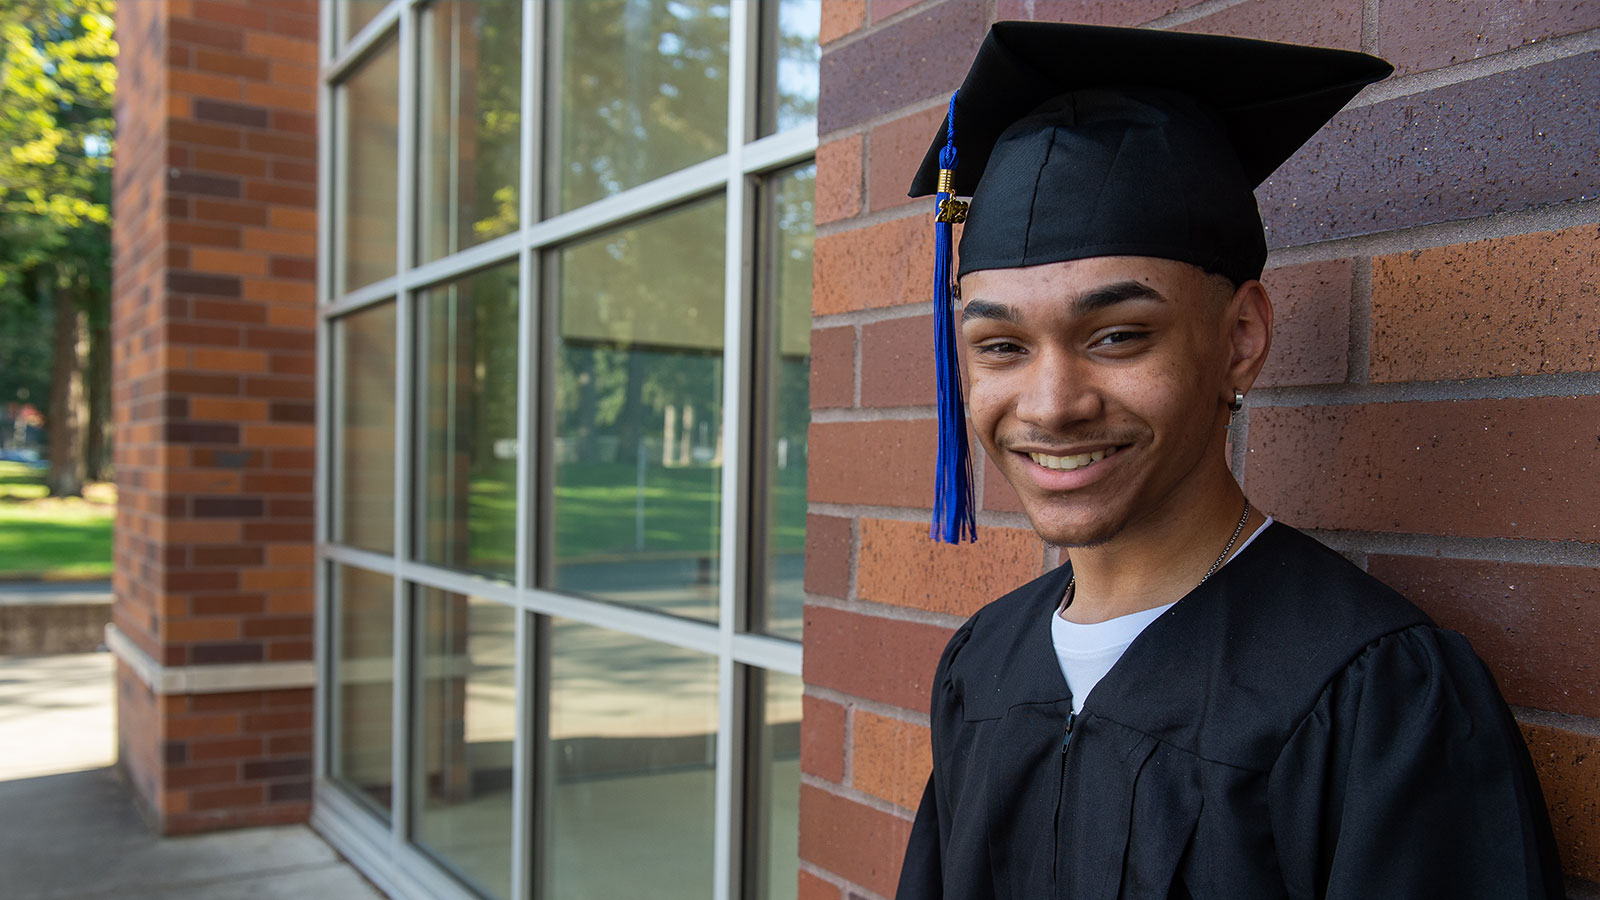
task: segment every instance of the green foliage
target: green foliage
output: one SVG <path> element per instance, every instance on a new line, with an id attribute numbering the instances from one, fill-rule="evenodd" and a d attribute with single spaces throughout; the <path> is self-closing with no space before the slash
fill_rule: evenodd
<path id="1" fill-rule="evenodd" d="M 20 391 L 41 408 L 47 403 L 50 374 L 49 304 L 57 292 L 66 291 L 89 314 L 91 324 L 104 324 L 108 314 L 110 271 L 110 205 L 116 44 L 112 35 L 114 0 L 6 0 L 0 7 L 0 337 L 0 402 L 17 399 Z"/>

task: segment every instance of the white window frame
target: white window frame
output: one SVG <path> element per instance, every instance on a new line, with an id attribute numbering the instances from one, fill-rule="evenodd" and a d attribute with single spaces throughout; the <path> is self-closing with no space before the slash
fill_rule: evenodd
<path id="1" fill-rule="evenodd" d="M 754 273 L 763 260 L 752 236 L 758 232 L 757 183 L 771 174 L 814 159 L 817 143 L 815 123 L 755 139 L 760 13 L 767 4 L 731 0 L 729 59 L 729 78 L 727 150 L 721 155 L 577 209 L 540 219 L 546 182 L 541 155 L 547 5 L 536 0 L 524 2 L 519 230 L 424 265 L 414 266 L 419 20 L 428 0 L 393 0 L 342 47 L 335 44 L 334 17 L 339 0 L 321 0 L 321 70 L 318 115 L 318 268 L 316 513 L 317 672 L 314 825 L 382 889 L 396 897 L 476 898 L 474 894 L 409 841 L 413 752 L 408 734 L 415 655 L 412 584 L 483 597 L 517 609 L 516 720 L 513 779 L 512 896 L 532 898 L 539 879 L 532 855 L 538 836 L 533 793 L 538 747 L 532 719 L 537 646 L 549 616 L 572 620 L 716 656 L 718 669 L 718 739 L 716 744 L 713 900 L 736 900 L 741 890 L 745 701 L 740 666 L 800 677 L 802 656 L 799 642 L 742 631 L 748 599 L 747 557 L 766 548 L 746 545 L 751 504 L 749 468 L 764 461 L 752 447 L 748 415 L 755 346 L 748 325 L 757 300 Z M 540 500 L 549 496 L 549 484 L 540 485 L 539 434 L 549 435 L 538 400 L 545 347 L 535 331 L 548 327 L 549 302 L 541 258 L 578 238 L 720 191 L 726 195 L 723 417 L 725 458 L 723 463 L 717 623 L 692 621 L 538 588 Z M 417 293 L 486 267 L 516 261 L 519 301 L 517 521 L 515 575 L 510 585 L 412 560 L 414 516 L 413 433 L 414 325 Z M 343 315 L 384 301 L 396 303 L 395 463 L 395 554 L 388 556 L 334 544 L 330 538 L 331 446 L 339 391 L 330 355 L 334 322 Z M 330 775 L 330 572 L 334 563 L 385 574 L 394 578 L 395 665 L 393 779 L 390 822 L 384 824 Z M 335 279 L 335 210 L 343 208 L 334 147 L 335 101 L 339 83 L 388 40 L 397 40 L 400 54 L 395 276 L 342 294 Z"/>

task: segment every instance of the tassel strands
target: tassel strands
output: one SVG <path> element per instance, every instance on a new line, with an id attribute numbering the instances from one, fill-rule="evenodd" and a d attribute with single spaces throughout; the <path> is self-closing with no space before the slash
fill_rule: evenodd
<path id="1" fill-rule="evenodd" d="M 959 357 L 956 342 L 952 296 L 953 225 L 966 219 L 967 203 L 954 198 L 953 177 L 957 161 L 954 120 L 956 94 L 952 95 L 946 122 L 946 142 L 940 153 L 940 171 L 936 198 L 934 304 L 938 434 L 935 493 L 930 538 L 954 544 L 964 539 L 976 541 L 971 459 L 969 449 Z"/>

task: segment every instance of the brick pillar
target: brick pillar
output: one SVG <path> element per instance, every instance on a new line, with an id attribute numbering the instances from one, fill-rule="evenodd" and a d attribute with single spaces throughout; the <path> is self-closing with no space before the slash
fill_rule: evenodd
<path id="1" fill-rule="evenodd" d="M 302 821 L 308 815 L 312 773 L 313 481 L 314 438 L 317 29 L 316 0 L 251 3 L 240 0 L 140 0 L 119 4 L 117 34 L 120 45 L 113 317 L 118 511 L 113 625 L 107 639 L 118 656 L 119 763 L 157 831 L 176 833 L 231 826 Z"/>
<path id="2" fill-rule="evenodd" d="M 1368 102 L 1341 115 L 1258 193 L 1273 253 L 1265 280 L 1279 314 L 1271 359 L 1235 432 L 1234 458 L 1252 502 L 1290 524 L 1314 532 L 1474 642 L 1513 705 L 1538 767 L 1568 874 L 1600 882 L 1600 689 L 1591 662 L 1600 652 L 1600 429 L 1600 340 L 1594 328 L 1600 258 L 1600 175 L 1590 163 L 1600 149 L 1592 86 L 1600 77 L 1600 9 L 1513 2 L 1278 0 L 1062 3 L 1051 0 L 908 2 L 844 0 L 823 4 L 808 525 L 801 819 L 801 896 L 809 900 L 890 897 L 928 766 L 927 706 L 935 660 L 952 630 L 980 605 L 1058 562 L 1033 535 L 1010 488 L 986 460 L 979 473 L 981 546 L 937 546 L 926 539 L 935 439 L 930 310 L 932 239 L 930 200 L 909 201 L 904 191 L 993 15 L 997 19 L 1073 17 L 1096 24 L 1166 27 L 1367 50 L 1393 60 L 1401 71 Z"/>

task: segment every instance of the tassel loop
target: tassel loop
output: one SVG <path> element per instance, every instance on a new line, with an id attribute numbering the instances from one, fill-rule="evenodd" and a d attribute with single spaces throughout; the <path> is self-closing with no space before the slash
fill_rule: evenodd
<path id="1" fill-rule="evenodd" d="M 935 495 L 930 537 L 955 545 L 964 539 L 976 541 L 971 462 L 968 442 L 959 356 L 956 341 L 952 292 L 953 225 L 965 221 L 969 204 L 954 197 L 954 172 L 957 162 L 954 114 L 956 96 L 952 95 L 947 116 L 945 145 L 940 152 L 940 170 L 936 197 L 934 301 L 938 431 Z"/>

